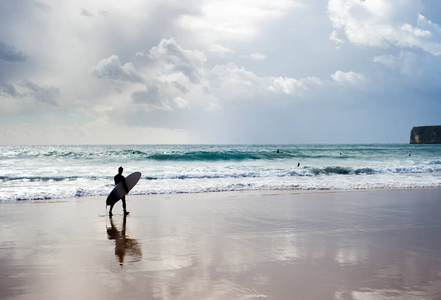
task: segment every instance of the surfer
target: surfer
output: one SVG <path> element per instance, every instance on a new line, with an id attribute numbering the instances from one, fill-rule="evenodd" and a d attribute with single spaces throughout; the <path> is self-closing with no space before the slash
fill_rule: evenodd
<path id="1" fill-rule="evenodd" d="M 124 188 L 128 194 L 129 190 L 126 183 L 125 178 L 122 174 L 123 172 L 123 168 L 121 165 L 118 170 L 118 174 L 114 177 L 115 186 L 116 185 L 121 182 L 123 183 Z M 125 197 L 124 195 L 121 199 L 122 201 L 122 205 L 124 213 L 124 215 L 128 215 L 129 213 L 126 209 L 126 204 Z M 110 205 L 109 216 L 112 216 L 112 210 L 115 203 L 114 203 Z"/>

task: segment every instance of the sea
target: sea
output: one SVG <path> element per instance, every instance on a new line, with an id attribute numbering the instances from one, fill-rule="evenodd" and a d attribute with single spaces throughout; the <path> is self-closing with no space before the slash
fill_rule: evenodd
<path id="1" fill-rule="evenodd" d="M 121 165 L 124 169 L 124 176 L 136 171 L 143 173 L 141 179 L 130 193 L 136 195 L 268 190 L 353 190 L 441 188 L 441 145 L 379 144 L 309 144 L 287 145 L 272 144 L 274 145 L 80 145 L 58 146 L 0 146 L 0 201 L 38 200 L 93 196 L 107 196 L 114 186 L 113 178 Z"/>

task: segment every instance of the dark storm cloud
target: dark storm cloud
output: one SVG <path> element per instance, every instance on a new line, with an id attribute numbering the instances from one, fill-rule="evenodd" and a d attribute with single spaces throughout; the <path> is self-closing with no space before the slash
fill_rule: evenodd
<path id="1" fill-rule="evenodd" d="M 6 85 L 2 86 L 0 90 L 2 95 L 7 96 L 5 97 L 20 98 L 25 96 L 27 95 L 18 92 L 14 85 L 10 84 L 4 84 Z"/>
<path id="2" fill-rule="evenodd" d="M 0 95 L 5 97 L 18 99 L 21 98 L 29 98 L 34 100 L 38 103 L 44 103 L 52 105 L 58 105 L 58 101 L 60 98 L 60 92 L 58 88 L 44 85 L 40 85 L 36 83 L 29 80 L 24 80 L 21 84 L 17 85 L 9 84 L 5 84 L 2 86 L 0 86 Z"/>
<path id="3" fill-rule="evenodd" d="M 13 62 L 21 62 L 26 60 L 26 55 L 24 55 L 21 51 L 17 51 L 13 46 L 8 45 L 4 42 L 0 42 L 0 59 Z"/>
<path id="4" fill-rule="evenodd" d="M 41 2 L 35 1 L 34 4 L 36 7 L 45 13 L 49 13 L 52 12 L 52 7 L 47 4 Z"/>
<path id="5" fill-rule="evenodd" d="M 81 9 L 81 15 L 88 17 L 92 17 L 93 16 L 93 12 L 92 14 L 91 12 L 86 10 L 87 9 Z"/>
<path id="6" fill-rule="evenodd" d="M 161 93 L 161 87 L 159 84 L 149 83 L 144 90 L 136 91 L 131 95 L 133 103 L 138 104 L 145 104 L 148 110 L 170 110 L 170 107 L 167 102 L 167 97 Z"/>
<path id="7" fill-rule="evenodd" d="M 135 92 L 132 94 L 132 98 L 135 104 L 136 103 L 141 103 L 152 104 L 156 105 L 160 103 L 161 99 L 160 95 L 159 88 L 158 86 L 151 85 L 144 90 Z"/>
<path id="8" fill-rule="evenodd" d="M 23 81 L 22 85 L 28 92 L 28 96 L 36 100 L 37 102 L 42 103 L 46 103 L 54 105 L 57 105 L 58 100 L 60 97 L 60 91 L 55 87 L 46 86 L 42 86 L 30 81 L 31 80 L 27 80 Z"/>

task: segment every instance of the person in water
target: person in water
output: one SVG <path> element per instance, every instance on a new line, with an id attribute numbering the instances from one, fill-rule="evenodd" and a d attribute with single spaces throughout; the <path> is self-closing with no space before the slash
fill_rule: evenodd
<path id="1" fill-rule="evenodd" d="M 118 173 L 114 178 L 115 185 L 116 185 L 121 182 L 123 183 L 123 186 L 127 194 L 129 191 L 129 190 L 126 183 L 125 178 L 122 174 L 123 172 L 123 168 L 122 166 L 118 168 Z M 122 202 L 122 206 L 124 213 L 124 215 L 128 215 L 129 213 L 126 209 L 126 205 L 125 196 L 121 198 Z M 112 210 L 115 203 L 111 205 L 110 204 L 109 216 L 112 216 Z"/>

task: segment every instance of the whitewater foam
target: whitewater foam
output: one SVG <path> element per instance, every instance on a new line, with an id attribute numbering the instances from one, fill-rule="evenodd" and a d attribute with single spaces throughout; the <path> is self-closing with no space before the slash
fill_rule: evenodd
<path id="1" fill-rule="evenodd" d="M 91 196 L 106 196 L 113 187 L 113 177 L 120 165 L 125 167 L 125 175 L 138 170 L 144 175 L 131 194 L 159 194 L 257 190 L 303 189 L 328 190 L 337 190 L 441 187 L 441 145 L 393 145 L 149 145 L 103 146 L 1 146 L 0 159 L 1 177 L 0 200 L 46 199 Z M 283 153 L 277 153 L 276 149 L 281 149 Z"/>

